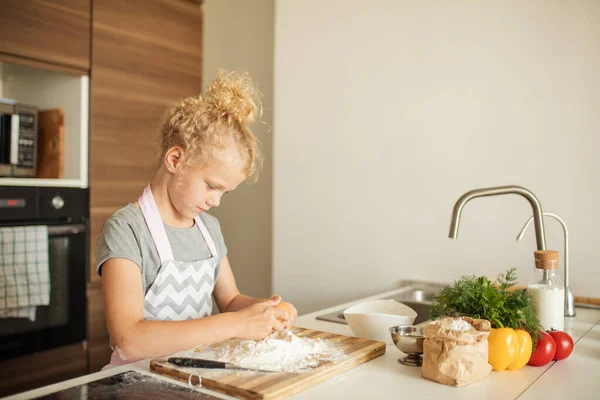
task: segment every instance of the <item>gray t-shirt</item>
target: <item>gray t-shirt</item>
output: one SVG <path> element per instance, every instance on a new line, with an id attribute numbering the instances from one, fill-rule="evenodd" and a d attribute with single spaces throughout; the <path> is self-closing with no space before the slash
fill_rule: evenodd
<path id="1" fill-rule="evenodd" d="M 145 294 L 156 277 L 160 266 L 160 259 L 155 245 L 144 218 L 141 210 L 133 204 L 128 204 L 106 220 L 103 226 L 95 248 L 95 256 L 97 267 L 97 272 L 101 275 L 102 264 L 110 258 L 126 258 L 141 267 L 143 286 Z M 207 244 L 196 224 L 189 228 L 175 228 L 164 224 L 174 257 L 178 261 L 196 261 L 210 258 L 211 254 Z M 218 274 L 221 260 L 225 257 L 227 251 L 218 220 L 213 216 L 203 213 L 200 216 L 215 243 L 219 262 L 215 271 L 215 281 Z"/>

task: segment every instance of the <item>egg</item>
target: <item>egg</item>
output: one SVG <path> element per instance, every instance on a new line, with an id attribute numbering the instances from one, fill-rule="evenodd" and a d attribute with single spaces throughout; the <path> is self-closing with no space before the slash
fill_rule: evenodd
<path id="1" fill-rule="evenodd" d="M 282 301 L 274 308 L 282 309 L 280 310 L 286 311 L 290 317 L 292 313 L 291 308 L 291 304 L 287 302 L 283 301 Z"/>

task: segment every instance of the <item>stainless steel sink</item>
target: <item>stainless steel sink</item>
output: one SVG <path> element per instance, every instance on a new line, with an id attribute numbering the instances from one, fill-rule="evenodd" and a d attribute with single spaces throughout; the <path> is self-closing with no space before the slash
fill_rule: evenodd
<path id="1" fill-rule="evenodd" d="M 402 303 L 411 308 L 417 312 L 417 316 L 413 324 L 416 325 L 429 319 L 429 310 L 433 299 L 441 290 L 445 285 L 433 283 L 414 281 L 406 281 L 401 283 L 401 287 L 409 287 L 406 291 L 390 296 L 384 297 L 381 299 L 391 299 Z M 331 322 L 347 324 L 343 314 L 344 308 L 333 312 L 316 317 L 316 319 Z"/>

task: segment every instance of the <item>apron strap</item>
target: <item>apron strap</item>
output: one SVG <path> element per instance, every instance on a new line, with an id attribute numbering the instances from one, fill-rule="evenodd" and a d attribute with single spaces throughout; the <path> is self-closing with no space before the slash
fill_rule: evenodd
<path id="1" fill-rule="evenodd" d="M 218 258 L 218 257 L 215 244 L 208 230 L 203 222 L 201 217 L 198 214 L 195 218 L 195 220 L 196 224 L 200 230 L 207 244 L 212 256 L 216 258 Z"/>
<path id="2" fill-rule="evenodd" d="M 145 187 L 142 195 L 138 200 L 145 220 L 158 252 L 161 261 L 161 265 L 166 261 L 174 260 L 174 258 L 168 238 L 154 199 L 151 190 L 150 185 Z"/>
<path id="3" fill-rule="evenodd" d="M 166 261 L 174 260 L 174 256 L 167 236 L 166 231 L 151 191 L 150 184 L 144 188 L 142 196 L 138 199 L 143 215 L 152 237 L 160 258 L 161 265 Z M 198 214 L 195 218 L 195 222 L 203 237 L 213 257 L 218 257 L 215 244 L 207 228 Z"/>

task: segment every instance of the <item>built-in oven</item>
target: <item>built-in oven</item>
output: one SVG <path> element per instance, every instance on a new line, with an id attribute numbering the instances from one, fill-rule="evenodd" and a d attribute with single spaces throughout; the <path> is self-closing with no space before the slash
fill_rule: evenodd
<path id="1" fill-rule="evenodd" d="M 71 188 L 28 187 L 0 187 L 0 228 L 40 225 L 47 226 L 48 238 L 48 253 L 50 284 L 50 300 L 48 305 L 35 307 L 35 321 L 25 318 L 0 318 L 0 361 L 62 346 L 84 341 L 86 337 L 87 303 L 86 288 L 89 254 L 88 243 L 89 189 Z"/>

